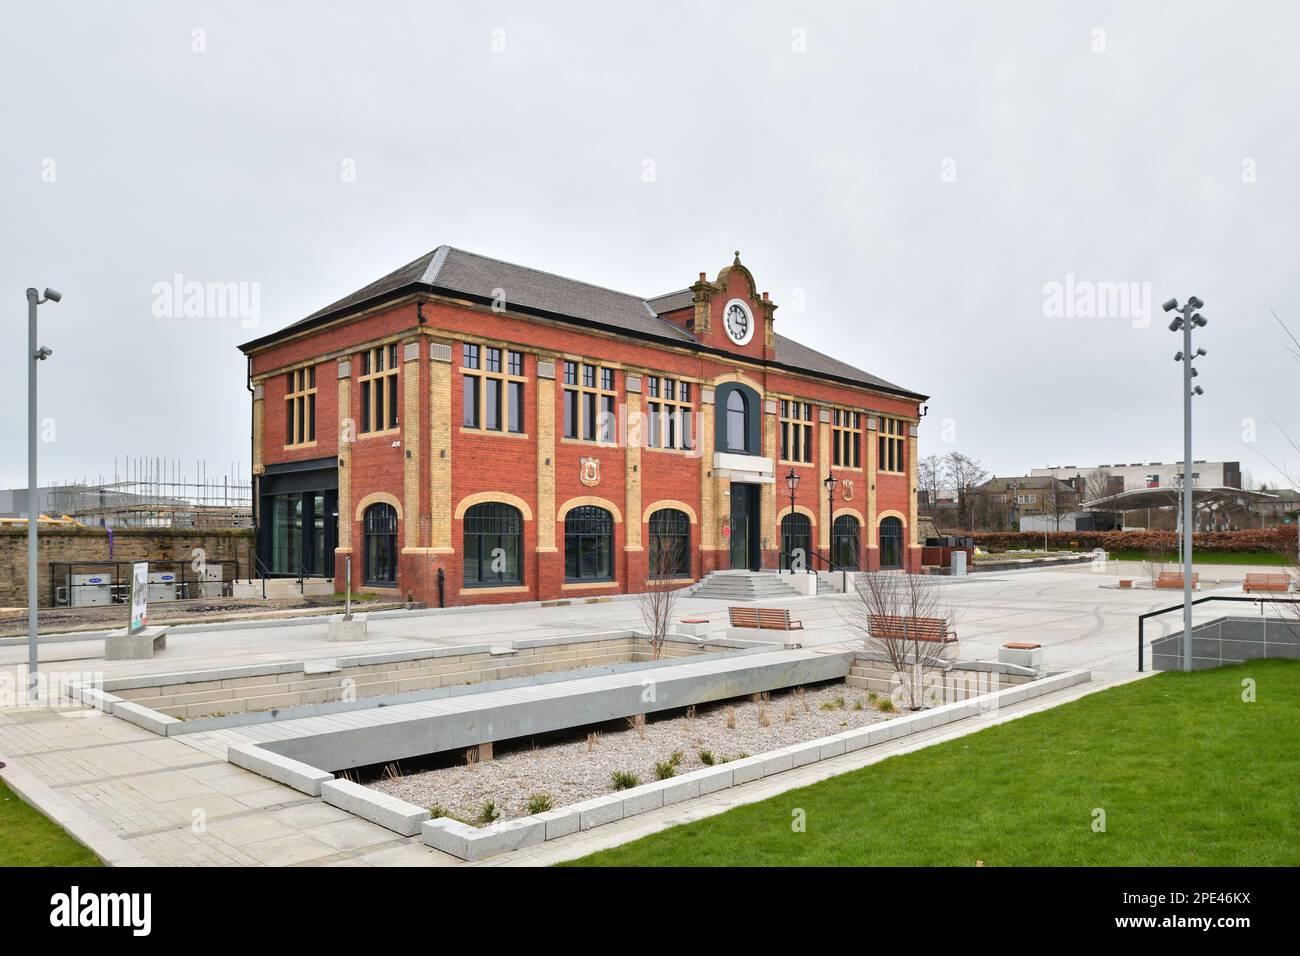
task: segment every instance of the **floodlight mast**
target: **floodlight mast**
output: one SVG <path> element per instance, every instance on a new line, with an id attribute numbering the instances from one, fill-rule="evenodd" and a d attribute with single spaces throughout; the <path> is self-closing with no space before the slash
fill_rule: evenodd
<path id="1" fill-rule="evenodd" d="M 1181 549 L 1184 599 L 1183 616 L 1183 671 L 1192 670 L 1192 576 L 1193 558 L 1192 397 L 1205 394 L 1200 385 L 1193 386 L 1192 381 L 1200 372 L 1192 366 L 1193 359 L 1207 355 L 1204 348 L 1192 349 L 1192 328 L 1207 326 L 1207 320 L 1197 311 L 1205 305 L 1199 297 L 1191 296 L 1181 308 L 1176 299 L 1167 300 L 1162 307 L 1165 312 L 1177 312 L 1178 316 L 1172 320 L 1169 326 L 1170 331 L 1183 333 L 1183 346 L 1174 359 L 1182 364 L 1184 429 L 1184 456 L 1182 482 L 1182 526 Z"/>

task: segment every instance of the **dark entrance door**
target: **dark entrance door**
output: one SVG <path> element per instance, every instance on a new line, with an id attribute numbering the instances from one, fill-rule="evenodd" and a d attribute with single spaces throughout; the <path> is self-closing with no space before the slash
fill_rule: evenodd
<path id="1" fill-rule="evenodd" d="M 732 569 L 756 571 L 760 569 L 760 550 L 761 532 L 760 509 L 760 485 L 733 482 L 730 491 L 730 536 L 729 541 L 730 565 Z"/>
<path id="2" fill-rule="evenodd" d="M 337 546 L 337 460 L 333 458 L 268 466 L 259 480 L 258 535 L 258 557 L 262 568 L 252 574 L 264 573 L 270 576 L 307 577 L 332 577 L 334 570 L 334 551 Z"/>

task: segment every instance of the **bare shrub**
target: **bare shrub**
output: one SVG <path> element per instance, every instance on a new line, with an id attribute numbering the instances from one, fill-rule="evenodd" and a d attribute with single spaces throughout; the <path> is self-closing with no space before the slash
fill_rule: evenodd
<path id="1" fill-rule="evenodd" d="M 930 576 L 906 573 L 868 572 L 858 575 L 855 584 L 856 600 L 848 603 L 848 623 L 860 636 L 866 650 L 886 661 L 901 684 L 905 704 L 911 711 L 924 707 L 926 671 L 945 667 L 944 642 L 921 639 L 913 623 L 917 617 L 942 620 L 945 632 L 953 628 L 954 620 L 951 611 L 945 606 L 937 579 Z"/>
<path id="2" fill-rule="evenodd" d="M 647 569 L 644 589 L 637 597 L 642 626 L 639 636 L 650 645 L 652 660 L 658 660 L 671 631 L 676 604 L 681 592 L 682 583 L 671 578 L 672 573 L 680 564 L 677 552 L 681 547 L 681 541 L 654 535 L 649 543 Z"/>

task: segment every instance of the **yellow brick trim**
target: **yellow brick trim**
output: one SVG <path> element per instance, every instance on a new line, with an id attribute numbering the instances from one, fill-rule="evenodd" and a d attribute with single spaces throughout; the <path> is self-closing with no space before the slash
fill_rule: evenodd
<path id="1" fill-rule="evenodd" d="M 766 409 L 766 401 L 762 403 L 763 413 L 762 417 L 763 437 L 762 442 L 764 455 L 775 462 L 777 455 L 777 414 L 767 414 Z M 777 506 L 776 484 L 760 485 L 760 525 L 766 522 L 769 516 L 775 515 Z M 774 542 L 778 550 L 780 545 L 779 522 L 770 531 L 770 536 L 760 527 L 760 544 L 764 543 L 761 538 L 768 537 L 770 542 Z"/>
<path id="2" fill-rule="evenodd" d="M 642 488 L 640 468 L 641 458 L 640 432 L 641 428 L 641 411 L 640 396 L 634 393 L 628 393 L 626 400 L 626 419 L 630 433 L 635 434 L 637 440 L 627 440 L 626 445 L 626 467 L 625 472 L 626 496 L 626 513 L 634 516 L 641 513 Z M 625 530 L 625 550 L 639 550 L 641 546 L 641 522 L 631 522 Z"/>
<path id="3" fill-rule="evenodd" d="M 525 521 L 533 521 L 533 514 L 531 508 L 525 500 L 515 495 L 504 492 L 494 491 L 484 491 L 465 496 L 458 503 L 453 517 L 458 520 L 462 519 L 469 508 L 480 503 L 496 502 L 510 504 L 519 510 Z"/>
<path id="4" fill-rule="evenodd" d="M 595 496 L 579 496 L 568 500 L 561 506 L 556 515 L 556 524 L 563 520 L 568 512 L 580 506 L 591 505 L 601 507 L 609 511 L 616 523 L 622 523 L 623 519 L 622 514 L 617 505 L 607 499 Z"/>
<path id="5" fill-rule="evenodd" d="M 339 550 L 351 551 L 352 522 L 345 518 L 351 513 L 352 425 L 350 417 L 351 405 L 351 378 L 338 379 L 338 394 L 336 432 L 338 439 L 338 512 L 344 519 L 339 522 L 338 533 Z"/>
<path id="6" fill-rule="evenodd" d="M 405 361 L 402 373 L 403 387 L 402 437 L 404 460 L 403 476 L 404 480 L 403 496 L 406 513 L 415 516 L 420 515 L 420 475 L 421 465 L 420 450 L 421 444 L 419 378 L 420 363 L 418 357 Z M 416 548 L 420 543 L 421 529 L 419 519 L 406 522 L 404 530 L 404 544 L 406 549 Z"/>
<path id="7" fill-rule="evenodd" d="M 430 486 L 429 490 L 430 542 L 434 549 L 448 552 L 452 550 L 451 533 L 452 492 L 451 483 L 452 470 L 451 399 L 451 364 L 432 360 L 429 364 L 430 380 L 430 415 L 429 436 Z"/>
<path id="8" fill-rule="evenodd" d="M 718 550 L 719 527 L 716 518 L 718 501 L 722 479 L 711 477 L 714 448 L 714 404 L 702 404 L 699 411 L 700 429 L 699 443 L 701 450 L 700 472 L 701 490 L 701 550 Z"/>
<path id="9" fill-rule="evenodd" d="M 844 515 L 852 516 L 858 520 L 861 526 L 866 524 L 863 514 L 855 508 L 849 507 L 840 507 L 835 510 L 833 515 L 832 520 Z"/>
<path id="10" fill-rule="evenodd" d="M 810 519 L 816 525 L 818 522 L 818 516 L 810 509 L 802 505 L 796 505 L 794 509 L 796 513 L 804 515 Z M 778 530 L 779 532 L 780 523 L 786 516 L 790 514 L 790 506 L 787 505 L 779 511 L 777 516 Z"/>
<path id="11" fill-rule="evenodd" d="M 252 465 L 254 474 L 261 474 L 264 469 L 264 459 L 263 454 L 265 418 L 264 407 L 266 401 L 262 398 L 254 398 L 253 403 L 253 432 L 254 438 L 252 454 L 253 458 Z"/>
<path id="12" fill-rule="evenodd" d="M 372 492 L 361 499 L 357 504 L 355 510 L 355 521 L 362 521 L 365 510 L 371 505 L 377 503 L 388 503 L 394 507 L 399 521 L 404 519 L 403 506 L 396 496 L 385 492 Z"/>
<path id="13" fill-rule="evenodd" d="M 556 551 L 555 517 L 555 383 L 553 379 L 538 379 L 536 404 L 537 422 L 535 428 L 537 436 L 537 486 L 536 497 L 538 517 L 537 538 L 537 552 L 549 553 Z"/>
<path id="14" fill-rule="evenodd" d="M 824 552 L 829 553 L 831 541 L 830 530 L 830 504 L 827 496 L 819 494 L 818 546 Z M 831 457 L 831 427 L 829 423 L 823 422 L 818 425 L 818 463 L 819 469 L 825 467 L 829 473 Z"/>
<path id="15" fill-rule="evenodd" d="M 867 509 L 866 519 L 867 539 L 867 548 L 877 548 L 876 484 L 878 475 L 877 471 L 878 431 L 867 430 L 866 453 Z"/>
<path id="16" fill-rule="evenodd" d="M 692 525 L 698 524 L 699 520 L 695 510 L 689 505 L 679 500 L 673 499 L 660 499 L 647 506 L 644 510 L 641 523 L 647 523 L 654 512 L 666 508 L 672 508 L 686 513 Z"/>
<path id="17" fill-rule="evenodd" d="M 907 536 L 909 544 L 914 547 L 919 544 L 917 532 L 917 490 L 916 483 L 918 471 L 917 462 L 917 454 L 918 438 L 909 434 L 907 438 L 907 444 L 909 448 L 909 471 L 908 475 L 909 491 L 909 517 L 907 525 Z"/>

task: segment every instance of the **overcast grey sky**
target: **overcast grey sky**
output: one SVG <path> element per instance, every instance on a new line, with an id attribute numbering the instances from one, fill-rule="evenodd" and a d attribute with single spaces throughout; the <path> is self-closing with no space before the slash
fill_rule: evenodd
<path id="1" fill-rule="evenodd" d="M 25 287 L 60 288 L 64 302 L 42 306 L 42 341 L 56 353 L 41 369 L 41 417 L 53 420 L 41 452 L 41 482 L 111 472 L 114 456 L 150 455 L 248 466 L 249 407 L 238 343 L 287 324 L 443 243 L 646 296 L 671 291 L 727 264 L 735 248 L 776 302 L 781 332 L 932 398 L 921 453 L 963 450 L 1003 475 L 1043 465 L 1175 459 L 1181 455 L 1179 370 L 1159 302 L 1199 294 L 1207 303 L 1196 457 L 1239 459 L 1257 480 L 1275 477 L 1258 453 L 1285 458 L 1286 442 L 1267 416 L 1300 434 L 1292 383 L 1298 369 L 1268 308 L 1300 327 L 1295 285 L 1299 8 L 1287 3 L 653 3 L 28 3 L 3 3 L 0 118 L 0 293 L 6 305 L 0 488 L 25 483 Z M 154 288 L 180 274 L 187 281 L 257 283 L 258 326 L 230 317 L 157 317 Z M 1053 315 L 1045 285 L 1134 282 L 1152 298 L 1146 325 L 1137 298 L 1120 317 L 1089 316 L 1086 303 Z"/>

